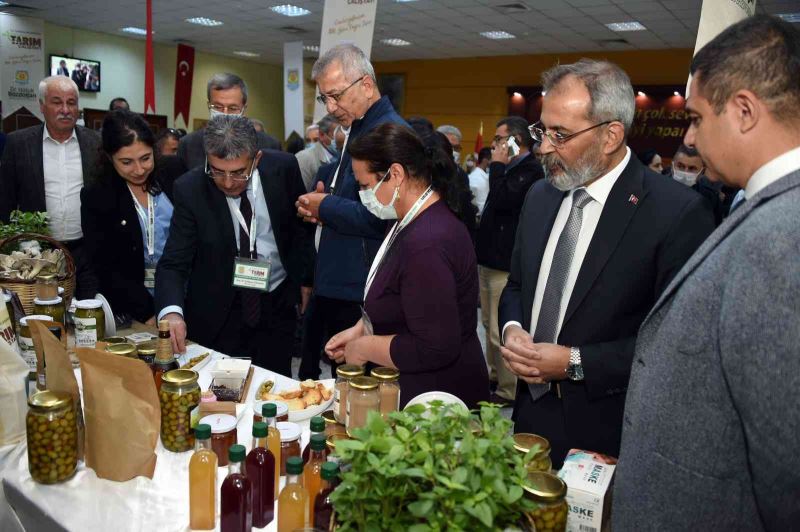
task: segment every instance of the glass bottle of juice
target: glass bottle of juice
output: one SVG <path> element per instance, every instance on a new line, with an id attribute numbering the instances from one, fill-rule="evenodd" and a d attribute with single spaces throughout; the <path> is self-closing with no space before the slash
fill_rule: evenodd
<path id="1" fill-rule="evenodd" d="M 325 434 L 325 421 L 323 417 L 319 416 L 314 416 L 310 422 L 310 426 L 311 436 L 317 433 Z M 304 449 L 302 455 L 304 464 L 308 464 L 309 456 L 311 450 L 310 441 Z M 323 461 L 327 458 L 327 446 L 325 449 Z"/>
<path id="2" fill-rule="evenodd" d="M 245 457 L 245 447 L 237 444 L 229 447 L 229 472 L 221 487 L 221 511 L 220 526 L 221 532 L 250 532 L 252 527 L 252 491 L 251 482 L 246 476 L 243 468 Z"/>
<path id="3" fill-rule="evenodd" d="M 338 484 L 339 470 L 339 466 L 334 462 L 326 462 L 322 465 L 321 472 L 322 483 L 321 488 L 313 503 L 313 524 L 314 528 L 322 531 L 332 531 L 334 528 L 335 520 L 333 506 L 330 500 L 330 495 Z"/>
<path id="4" fill-rule="evenodd" d="M 308 494 L 309 499 L 309 523 L 311 519 L 311 512 L 315 498 L 319 492 L 321 483 L 320 471 L 322 466 L 325 462 L 325 457 L 324 452 L 326 448 L 326 439 L 324 434 L 313 434 L 309 445 L 311 449 L 308 463 L 304 466 L 303 484 Z"/>
<path id="5" fill-rule="evenodd" d="M 287 475 L 286 484 L 280 494 L 278 504 L 278 532 L 292 532 L 297 529 L 301 529 L 306 526 L 309 506 L 308 493 L 302 484 L 301 477 L 303 473 L 303 463 L 301 457 L 297 456 L 288 458 L 286 467 Z"/>
<path id="6" fill-rule="evenodd" d="M 273 454 L 266 447 L 268 430 L 267 423 L 257 422 L 253 424 L 253 441 L 252 448 L 246 459 L 246 474 L 252 485 L 253 515 L 253 527 L 263 528 L 274 519 L 274 503 L 275 499 L 274 478 L 274 472 L 276 464 Z"/>
<path id="7" fill-rule="evenodd" d="M 274 491 L 276 498 L 279 493 L 280 465 L 281 461 L 281 444 L 280 433 L 276 425 L 277 405 L 270 403 L 265 403 L 262 407 L 262 416 L 268 426 L 267 447 L 275 458 Z"/>
<path id="8" fill-rule="evenodd" d="M 195 429 L 196 449 L 190 460 L 189 468 L 190 520 L 190 528 L 198 530 L 210 530 L 215 528 L 217 456 L 211 448 L 211 426 L 206 424 L 199 424 Z"/>

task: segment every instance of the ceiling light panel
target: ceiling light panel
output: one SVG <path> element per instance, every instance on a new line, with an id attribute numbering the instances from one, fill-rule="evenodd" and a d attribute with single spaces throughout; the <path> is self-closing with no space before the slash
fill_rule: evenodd
<path id="1" fill-rule="evenodd" d="M 217 20 L 204 17 L 196 17 L 192 18 L 184 19 L 189 23 L 209 27 L 222 26 L 224 22 Z"/>
<path id="2" fill-rule="evenodd" d="M 295 17 L 309 15 L 311 11 L 300 7 L 289 4 L 274 6 L 270 8 L 273 12 L 289 17 Z"/>
<path id="3" fill-rule="evenodd" d="M 516 36 L 507 32 L 503 31 L 487 31 L 485 32 L 481 32 L 480 35 L 486 38 L 494 40 L 499 40 L 512 39 L 516 38 Z"/>
<path id="4" fill-rule="evenodd" d="M 397 38 L 391 38 L 387 39 L 381 39 L 381 43 L 391 46 L 408 46 L 412 44 L 408 41 Z"/>
<path id="5" fill-rule="evenodd" d="M 146 29 L 135 27 L 126 27 L 121 29 L 120 31 L 127 33 L 138 35 L 146 35 L 147 33 Z"/>
<path id="6" fill-rule="evenodd" d="M 648 29 L 640 23 L 636 21 L 629 21 L 627 22 L 618 22 L 605 24 L 606 27 L 611 30 L 616 32 L 637 31 L 642 31 Z"/>

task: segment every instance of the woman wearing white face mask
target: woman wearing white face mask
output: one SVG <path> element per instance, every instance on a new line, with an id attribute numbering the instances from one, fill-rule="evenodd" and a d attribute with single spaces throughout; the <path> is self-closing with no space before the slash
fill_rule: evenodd
<path id="1" fill-rule="evenodd" d="M 393 367 L 400 370 L 401 407 L 418 394 L 435 390 L 453 393 L 472 408 L 489 396 L 488 373 L 476 331 L 478 284 L 476 260 L 473 246 L 466 228 L 454 213 L 460 209 L 457 171 L 452 156 L 433 135 L 424 142 L 410 128 L 388 122 L 351 142 L 348 146 L 363 205 L 381 219 L 398 219 L 388 233 L 371 267 L 365 291 L 364 317 L 352 327 L 334 336 L 325 347 L 328 355 L 337 362 Z"/>

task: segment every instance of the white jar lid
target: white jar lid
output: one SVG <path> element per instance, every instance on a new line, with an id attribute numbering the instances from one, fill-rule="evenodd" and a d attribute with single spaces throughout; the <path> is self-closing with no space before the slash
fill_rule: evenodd
<path id="1" fill-rule="evenodd" d="M 57 305 L 62 304 L 63 300 L 60 296 L 52 299 L 46 299 L 35 298 L 34 300 L 34 304 L 43 305 Z"/>
<path id="2" fill-rule="evenodd" d="M 5 301 L 8 302 L 12 300 L 12 296 L 10 293 L 2 292 L 3 296 Z"/>
<path id="3" fill-rule="evenodd" d="M 27 326 L 29 320 L 52 321 L 54 320 L 51 316 L 41 315 L 30 315 L 20 319 L 20 326 Z"/>
<path id="4" fill-rule="evenodd" d="M 58 293 L 60 297 L 64 292 L 64 288 L 62 287 L 58 287 Z"/>
<path id="5" fill-rule="evenodd" d="M 102 301 L 95 299 L 87 299 L 83 300 L 75 301 L 75 306 L 79 309 L 97 309 L 102 308 Z"/>
<path id="6" fill-rule="evenodd" d="M 288 414 L 288 404 L 280 401 L 267 401 L 263 400 L 261 401 L 255 401 L 254 403 L 253 410 L 255 415 L 263 417 L 262 414 L 262 408 L 264 404 L 275 404 L 277 412 L 275 417 L 281 417 Z"/>
<path id="7" fill-rule="evenodd" d="M 236 428 L 237 423 L 237 419 L 235 416 L 224 414 L 213 414 L 203 417 L 200 421 L 201 424 L 208 424 L 211 428 L 212 434 L 217 434 L 226 433 Z"/>
<path id="8" fill-rule="evenodd" d="M 280 438 L 282 443 L 287 442 L 294 441 L 299 439 L 301 435 L 301 429 L 299 425 L 295 423 L 289 422 L 278 422 L 276 425 L 280 433 Z"/>

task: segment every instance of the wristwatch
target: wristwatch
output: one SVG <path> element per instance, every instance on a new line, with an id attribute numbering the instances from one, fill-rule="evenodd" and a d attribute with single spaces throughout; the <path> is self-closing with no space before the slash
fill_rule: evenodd
<path id="1" fill-rule="evenodd" d="M 570 348 L 570 354 L 569 363 L 566 372 L 569 379 L 575 381 L 581 381 L 584 377 L 584 373 L 581 360 L 580 348 L 574 346 Z"/>

